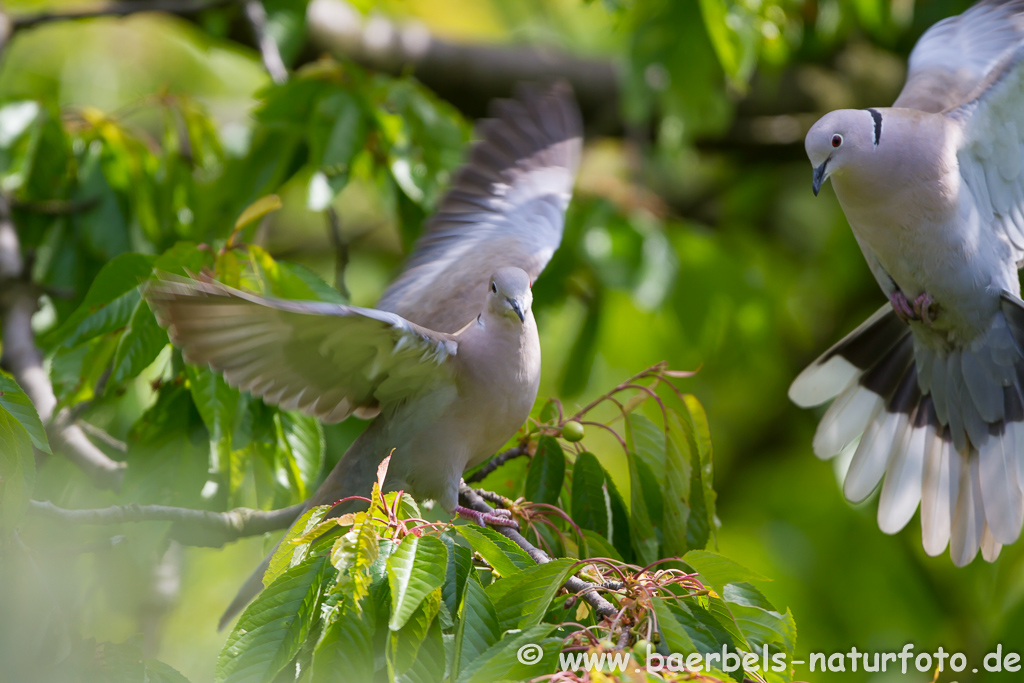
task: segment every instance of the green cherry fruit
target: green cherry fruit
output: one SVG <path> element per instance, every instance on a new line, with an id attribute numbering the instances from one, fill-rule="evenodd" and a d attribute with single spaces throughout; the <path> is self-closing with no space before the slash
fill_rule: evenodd
<path id="1" fill-rule="evenodd" d="M 562 438 L 569 442 L 577 442 L 583 439 L 585 432 L 584 427 L 579 421 L 572 420 L 565 423 L 562 428 Z"/>

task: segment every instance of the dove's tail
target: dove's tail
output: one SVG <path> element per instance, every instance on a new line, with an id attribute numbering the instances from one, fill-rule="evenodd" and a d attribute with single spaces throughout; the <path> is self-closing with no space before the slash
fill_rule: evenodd
<path id="1" fill-rule="evenodd" d="M 1002 547 L 1018 539 L 1024 517 L 1024 393 L 1024 301 L 1004 292 L 1000 309 L 988 331 L 967 347 L 939 353 L 917 341 L 910 328 L 899 320 L 888 304 L 825 353 L 795 380 L 788 395 L 799 406 L 810 407 L 835 399 L 821 420 L 813 442 L 814 452 L 823 459 L 854 451 L 844 482 L 844 495 L 855 503 L 867 498 L 884 478 L 879 499 L 878 524 L 885 533 L 895 533 L 908 524 L 920 503 L 923 545 L 929 555 L 939 555 L 949 543 L 952 560 L 958 567 L 968 564 L 981 548 L 984 559 L 994 561 Z"/>
<path id="2" fill-rule="evenodd" d="M 300 517 L 313 507 L 330 504 L 351 496 L 369 496 L 376 478 L 377 468 L 388 452 L 379 448 L 379 440 L 374 437 L 380 432 L 376 420 L 353 443 L 314 494 L 307 502 Z M 278 542 L 244 583 L 218 622 L 218 630 L 222 629 L 250 603 L 263 589 L 263 578 L 273 556 L 282 542 Z M 333 517 L 358 510 L 366 505 L 358 501 L 348 501 L 333 508 L 326 517 Z"/>

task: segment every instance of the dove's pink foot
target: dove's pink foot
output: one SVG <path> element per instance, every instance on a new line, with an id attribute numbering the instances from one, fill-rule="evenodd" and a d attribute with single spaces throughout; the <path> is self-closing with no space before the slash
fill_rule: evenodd
<path id="1" fill-rule="evenodd" d="M 905 323 L 919 319 L 910 303 L 900 289 L 896 289 L 890 296 L 890 302 L 897 316 Z"/>
<path id="2" fill-rule="evenodd" d="M 925 292 L 917 297 L 913 303 L 913 308 L 915 316 L 931 328 L 936 306 L 936 303 L 929 293 Z"/>
<path id="3" fill-rule="evenodd" d="M 507 510 L 499 509 L 492 513 L 484 513 L 462 506 L 456 506 L 455 511 L 459 516 L 474 520 L 478 525 L 483 526 L 491 525 L 498 526 L 509 526 L 518 528 L 518 524 L 511 518 L 511 513 Z"/>

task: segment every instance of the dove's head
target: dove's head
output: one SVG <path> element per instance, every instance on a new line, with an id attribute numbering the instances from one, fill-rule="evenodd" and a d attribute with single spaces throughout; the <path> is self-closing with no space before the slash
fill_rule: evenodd
<path id="1" fill-rule="evenodd" d="M 845 173 L 849 169 L 861 169 L 871 173 L 879 163 L 884 163 L 885 152 L 879 155 L 883 124 L 883 114 L 875 109 L 858 110 L 838 110 L 825 115 L 812 126 L 805 139 L 805 149 L 814 169 L 812 188 L 816 196 L 822 185 L 828 178 Z"/>
<path id="2" fill-rule="evenodd" d="M 530 313 L 532 304 L 532 284 L 527 273 L 518 267 L 503 267 L 494 272 L 489 281 L 488 304 L 488 309 L 491 314 L 500 318 L 506 318 L 518 324 L 523 324 Z"/>

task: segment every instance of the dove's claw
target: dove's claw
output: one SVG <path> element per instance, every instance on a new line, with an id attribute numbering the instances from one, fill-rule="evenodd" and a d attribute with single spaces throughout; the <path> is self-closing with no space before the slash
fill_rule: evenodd
<path id="1" fill-rule="evenodd" d="M 901 290 L 897 289 L 890 296 L 890 302 L 896 314 L 904 323 L 921 319 L 916 313 L 914 309 Z"/>
<path id="2" fill-rule="evenodd" d="M 927 325 L 931 327 L 937 307 L 936 303 L 929 293 L 925 292 L 917 297 L 913 303 L 913 310 L 917 317 Z"/>
<path id="3" fill-rule="evenodd" d="M 511 513 L 507 510 L 499 509 L 494 511 L 494 513 L 485 513 L 462 506 L 456 506 L 455 511 L 459 516 L 471 519 L 481 526 L 506 526 L 518 528 L 518 524 L 511 518 Z"/>

